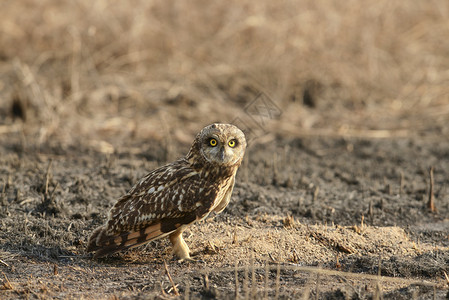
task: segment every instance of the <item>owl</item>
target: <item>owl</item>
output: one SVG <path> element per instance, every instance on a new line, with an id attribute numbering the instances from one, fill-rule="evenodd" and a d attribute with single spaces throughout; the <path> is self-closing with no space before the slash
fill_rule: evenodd
<path id="1" fill-rule="evenodd" d="M 180 260 L 191 260 L 188 247 L 182 236 L 183 231 L 195 222 L 205 219 L 211 212 L 220 213 L 229 203 L 234 186 L 236 173 L 242 161 L 246 148 L 246 141 L 244 133 L 234 125 L 226 124 L 211 124 L 200 131 L 193 142 L 187 155 L 171 163 L 153 170 L 145 176 L 117 201 L 110 211 L 106 223 L 95 230 L 90 236 L 87 248 L 87 252 L 95 252 L 94 259 L 138 246 L 160 238 L 168 236 L 173 246 L 173 252 Z"/>

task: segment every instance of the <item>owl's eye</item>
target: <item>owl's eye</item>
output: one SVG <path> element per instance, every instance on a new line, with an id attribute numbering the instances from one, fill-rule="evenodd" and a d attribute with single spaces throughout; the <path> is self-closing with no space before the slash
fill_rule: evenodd
<path id="1" fill-rule="evenodd" d="M 209 140 L 209 145 L 213 147 L 217 146 L 217 140 L 213 138 Z"/>
<path id="2" fill-rule="evenodd" d="M 229 147 L 234 148 L 236 145 L 236 140 L 233 139 L 228 142 Z"/>

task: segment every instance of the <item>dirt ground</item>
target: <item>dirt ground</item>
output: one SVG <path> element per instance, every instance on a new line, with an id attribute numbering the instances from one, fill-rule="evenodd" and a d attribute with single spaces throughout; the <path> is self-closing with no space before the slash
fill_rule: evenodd
<path id="1" fill-rule="evenodd" d="M 199 1 L 171 6 L 162 1 L 133 1 L 134 5 L 101 1 L 62 2 L 49 0 L 6 2 L 0 5 L 0 273 L 0 299 L 198 299 L 273 299 L 443 299 L 449 297 L 449 153 L 449 66 L 447 32 L 449 7 L 445 1 L 423 2 L 412 4 L 374 0 L 369 5 L 334 1 L 305 1 L 299 6 L 288 3 L 273 7 L 268 0 L 257 6 L 250 1 L 236 2 L 231 5 Z M 234 123 L 244 130 L 250 143 L 237 178 L 232 200 L 224 212 L 191 227 L 183 234 L 197 262 L 179 262 L 173 259 L 169 242 L 165 239 L 96 261 L 85 250 L 89 234 L 105 220 L 108 209 L 144 174 L 187 153 L 196 132 L 214 121 Z"/>
<path id="2" fill-rule="evenodd" d="M 166 260 L 172 277 L 182 296 L 188 288 L 191 297 L 232 298 L 235 294 L 235 266 L 238 266 L 238 291 L 241 296 L 267 295 L 271 298 L 276 294 L 283 298 L 298 298 L 308 294 L 311 298 L 319 292 L 320 298 L 364 299 L 381 295 L 386 299 L 432 298 L 434 293 L 440 298 L 446 296 L 447 288 L 444 278 L 449 259 L 447 179 L 449 167 L 447 143 L 406 139 L 382 140 L 314 138 L 291 139 L 285 138 L 249 148 L 245 163 L 239 173 L 233 200 L 224 213 L 195 226 L 184 235 L 199 263 L 179 263 L 172 260 L 169 244 L 164 240 L 103 260 L 95 261 L 85 254 L 85 246 L 89 233 L 104 221 L 107 210 L 140 176 L 163 162 L 163 158 L 144 158 L 145 153 L 163 153 L 147 143 L 141 144 L 142 154 L 132 154 L 126 150 L 108 155 L 81 149 L 47 149 L 20 151 L 20 144 L 4 143 L 1 151 L 1 175 L 4 180 L 1 213 L 1 266 L 3 278 L 2 298 L 32 297 L 80 298 L 134 298 L 161 297 L 173 293 L 162 262 Z M 429 180 L 428 166 L 434 166 L 434 189 L 437 212 L 431 213 L 427 207 Z"/>

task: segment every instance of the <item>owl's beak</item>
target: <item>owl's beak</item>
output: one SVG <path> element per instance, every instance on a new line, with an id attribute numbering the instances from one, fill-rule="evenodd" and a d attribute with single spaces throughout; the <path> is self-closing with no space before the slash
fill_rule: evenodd
<path id="1" fill-rule="evenodd" d="M 219 158 L 223 163 L 225 159 L 225 152 L 224 147 L 221 147 L 219 153 Z"/>

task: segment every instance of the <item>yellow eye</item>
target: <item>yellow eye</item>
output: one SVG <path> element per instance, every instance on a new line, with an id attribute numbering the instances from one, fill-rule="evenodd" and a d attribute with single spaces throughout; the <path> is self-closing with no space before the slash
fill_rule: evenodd
<path id="1" fill-rule="evenodd" d="M 209 142 L 210 146 L 215 147 L 217 144 L 217 140 L 215 139 L 210 139 L 210 140 Z"/>
<path id="2" fill-rule="evenodd" d="M 234 140 L 230 140 L 228 143 L 228 145 L 232 148 L 236 146 L 236 141 Z"/>

